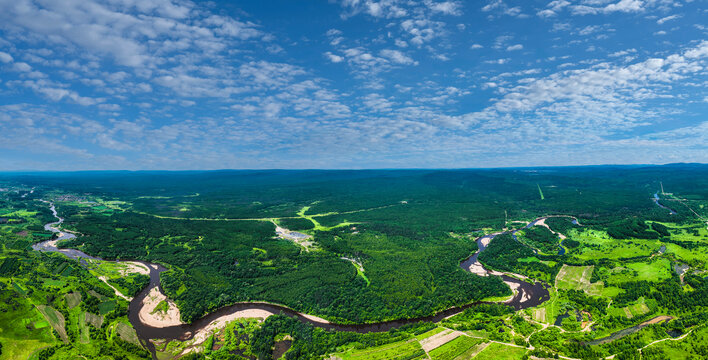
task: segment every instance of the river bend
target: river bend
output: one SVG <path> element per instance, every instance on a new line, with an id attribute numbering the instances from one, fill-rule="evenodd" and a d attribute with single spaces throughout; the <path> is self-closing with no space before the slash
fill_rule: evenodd
<path id="1" fill-rule="evenodd" d="M 460 313 L 466 309 L 484 302 L 480 301 L 461 306 L 450 308 L 430 316 L 362 324 L 337 324 L 302 313 L 281 305 L 262 302 L 252 302 L 238 303 L 221 308 L 189 324 L 183 324 L 164 327 L 154 327 L 141 321 L 139 314 L 145 299 L 152 289 L 156 288 L 164 295 L 163 290 L 160 285 L 160 273 L 167 270 L 163 265 L 141 261 L 131 261 L 143 265 L 149 269 L 150 284 L 129 302 L 128 317 L 139 338 L 156 359 L 155 346 L 150 340 L 160 339 L 175 340 L 189 340 L 200 330 L 205 328 L 215 320 L 246 310 L 260 310 L 274 314 L 283 314 L 326 330 L 347 331 L 363 333 L 374 332 L 384 332 L 408 324 L 420 322 L 437 322 Z M 512 297 L 503 303 L 511 306 L 516 310 L 537 306 L 551 298 L 546 285 L 540 282 L 531 283 L 524 280 L 525 276 L 487 270 L 477 260 L 480 253 L 495 236 L 501 233 L 476 238 L 479 250 L 459 264 L 466 271 L 476 270 L 471 272 L 484 276 L 499 276 L 513 291 Z M 33 250 L 45 252 L 57 252 L 86 265 L 85 259 L 108 261 L 87 254 L 77 249 L 61 249 L 57 247 L 57 241 L 75 238 L 74 234 L 59 228 L 65 219 L 58 216 L 54 205 L 50 204 L 52 212 L 58 221 L 45 225 L 45 229 L 58 234 L 57 238 L 32 245 Z M 527 227 L 532 226 L 543 218 L 539 218 L 530 223 Z"/>

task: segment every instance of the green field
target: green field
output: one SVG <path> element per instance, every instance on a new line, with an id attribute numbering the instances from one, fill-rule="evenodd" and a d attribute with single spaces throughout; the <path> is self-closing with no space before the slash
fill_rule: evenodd
<path id="1" fill-rule="evenodd" d="M 589 295 L 600 296 L 603 291 L 603 283 L 599 282 L 590 284 L 590 279 L 595 266 L 572 266 L 564 265 L 560 270 L 556 278 L 555 285 L 556 289 L 562 289 L 583 290 Z"/>
<path id="2" fill-rule="evenodd" d="M 40 305 L 36 307 L 49 323 L 55 331 L 57 331 L 62 341 L 68 342 L 68 338 L 65 327 L 65 321 L 64 316 L 55 309 L 51 307 L 43 305 Z"/>
<path id="3" fill-rule="evenodd" d="M 520 360 L 527 351 L 527 350 L 523 348 L 516 347 L 495 343 L 491 343 L 482 351 L 473 358 L 476 360 Z"/>
<path id="4" fill-rule="evenodd" d="M 418 357 L 424 357 L 425 353 L 418 342 L 414 340 L 408 340 L 385 345 L 358 350 L 353 350 L 343 353 L 336 354 L 344 360 L 387 360 L 412 359 Z"/>
<path id="5" fill-rule="evenodd" d="M 666 258 L 658 258 L 648 260 L 645 262 L 640 262 L 624 263 L 623 266 L 611 269 L 610 275 L 607 281 L 612 284 L 633 281 L 639 281 L 643 280 L 650 281 L 660 281 L 668 279 L 671 277 L 671 261 Z"/>
<path id="6" fill-rule="evenodd" d="M 470 355 L 474 353 L 478 345 L 482 344 L 484 340 L 465 336 L 459 336 L 453 340 L 439 347 L 434 349 L 429 352 L 430 359 L 435 360 L 445 360 L 452 359 L 459 360 L 471 358 Z"/>

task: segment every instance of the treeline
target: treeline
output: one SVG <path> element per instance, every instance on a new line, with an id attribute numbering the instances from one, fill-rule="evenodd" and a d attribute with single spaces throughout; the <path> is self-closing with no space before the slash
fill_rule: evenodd
<path id="1" fill-rule="evenodd" d="M 607 228 L 607 233 L 612 237 L 618 239 L 628 239 L 632 238 L 645 239 L 659 239 L 659 233 L 650 230 L 648 226 L 641 219 L 635 218 L 628 219 L 619 221 L 610 224 Z"/>
<path id="2" fill-rule="evenodd" d="M 454 238 L 441 231 L 428 233 L 380 224 L 360 228 L 361 233 L 353 234 L 349 228 L 317 233 L 315 239 L 325 251 L 304 252 L 290 241 L 273 238 L 273 224 L 265 222 L 224 222 L 163 219 L 127 212 L 108 216 L 79 213 L 66 219 L 84 235 L 66 245 L 79 247 L 87 253 L 109 259 L 139 259 L 168 265 L 171 269 L 161 275 L 163 289 L 180 307 L 183 320 L 191 321 L 223 306 L 242 301 L 267 301 L 285 305 L 302 312 L 316 314 L 340 321 L 357 323 L 424 316 L 486 297 L 506 294 L 509 290 L 497 277 L 476 277 L 458 267 L 459 261 L 475 251 L 477 245 L 471 240 Z M 370 285 L 358 274 L 356 268 L 343 256 L 361 258 Z"/>
<path id="3" fill-rule="evenodd" d="M 573 229 L 580 228 L 580 226 L 573 223 L 573 219 L 568 217 L 549 217 L 545 219 L 545 224 L 549 226 L 551 230 L 561 234 L 568 235 L 569 231 Z"/>
<path id="4" fill-rule="evenodd" d="M 292 347 L 285 354 L 285 359 L 318 359 L 323 355 L 337 351 L 338 347 L 347 344 L 356 343 L 358 348 L 373 347 L 407 339 L 435 328 L 435 324 L 427 323 L 420 323 L 408 325 L 382 333 L 373 333 L 361 334 L 353 332 L 343 332 L 327 331 L 286 316 L 279 315 L 267 318 L 260 328 L 254 332 L 251 342 L 251 348 L 257 355 L 259 359 L 271 359 L 276 336 L 280 334 L 289 334 L 293 339 Z M 422 349 L 420 355 L 425 355 Z"/>
<path id="5" fill-rule="evenodd" d="M 143 289 L 148 285 L 150 281 L 150 276 L 143 274 L 132 274 L 134 275 L 121 277 L 109 280 L 109 283 L 116 285 L 119 289 L 123 289 L 128 293 L 124 294 L 129 297 L 134 297 Z"/>
<path id="6" fill-rule="evenodd" d="M 301 230 L 309 230 L 314 228 L 313 222 L 307 219 L 303 218 L 284 218 L 278 220 L 280 226 L 287 229 L 296 231 Z"/>
<path id="7" fill-rule="evenodd" d="M 529 245 L 537 249 L 541 252 L 547 254 L 555 253 L 558 251 L 559 243 L 559 237 L 544 226 L 534 226 L 523 230 L 523 237 Z"/>
<path id="8" fill-rule="evenodd" d="M 494 269 L 522 274 L 533 278 L 551 282 L 562 266 L 562 263 L 558 262 L 552 267 L 545 264 L 539 261 L 520 261 L 518 260 L 535 256 L 533 251 L 528 247 L 514 240 L 512 236 L 508 233 L 504 233 L 496 236 L 485 250 L 481 252 L 478 259 L 484 266 Z M 552 255 L 549 259 L 556 259 Z"/>

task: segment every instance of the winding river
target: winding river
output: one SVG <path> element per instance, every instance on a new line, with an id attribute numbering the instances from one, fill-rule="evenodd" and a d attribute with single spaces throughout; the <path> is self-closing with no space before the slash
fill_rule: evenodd
<path id="1" fill-rule="evenodd" d="M 326 330 L 349 331 L 362 333 L 375 332 L 384 332 L 408 324 L 419 322 L 437 322 L 460 313 L 466 309 L 485 302 L 480 301 L 457 307 L 450 308 L 430 316 L 373 323 L 359 324 L 337 324 L 302 313 L 281 305 L 259 302 L 237 303 L 217 310 L 189 324 L 183 324 L 164 327 L 154 327 L 143 322 L 139 315 L 145 299 L 155 287 L 164 295 L 163 290 L 160 285 L 160 273 L 167 270 L 163 265 L 141 261 L 131 261 L 143 265 L 149 269 L 150 284 L 129 302 L 128 317 L 140 340 L 156 359 L 154 344 L 150 340 L 158 339 L 177 340 L 188 340 L 193 338 L 195 334 L 217 319 L 246 310 L 260 310 L 274 314 L 283 314 Z M 482 276 L 499 276 L 513 291 L 512 297 L 504 303 L 518 310 L 537 306 L 551 298 L 547 286 L 540 282 L 531 283 L 524 280 L 522 275 L 498 272 L 485 269 L 478 261 L 478 256 L 495 236 L 502 233 L 482 236 L 476 240 L 479 248 L 477 252 L 460 263 L 461 268 Z M 44 225 L 45 229 L 59 234 L 57 238 L 37 243 L 32 246 L 34 250 L 46 252 L 59 252 L 86 265 L 85 259 L 104 260 L 84 253 L 75 249 L 58 249 L 57 241 L 75 238 L 75 234 L 59 229 L 64 220 L 58 216 L 54 205 L 50 204 L 52 212 L 59 221 Z M 528 227 L 545 218 L 539 218 L 530 223 Z"/>
<path id="2" fill-rule="evenodd" d="M 659 202 L 661 200 L 658 194 L 658 192 L 657 191 L 654 195 L 653 199 L 652 199 L 655 203 L 657 205 L 661 208 L 668 210 L 671 215 L 676 215 L 677 213 L 676 211 L 663 205 Z"/>

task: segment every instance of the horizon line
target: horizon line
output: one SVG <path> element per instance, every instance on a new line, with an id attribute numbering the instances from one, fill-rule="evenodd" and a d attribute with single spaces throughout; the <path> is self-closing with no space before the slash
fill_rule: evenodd
<path id="1" fill-rule="evenodd" d="M 402 171 L 436 170 L 440 171 L 463 170 L 496 170 L 529 169 L 564 168 L 593 167 L 657 167 L 675 165 L 697 165 L 708 166 L 708 163 L 692 162 L 671 162 L 673 163 L 653 164 L 597 164 L 575 165 L 551 165 L 529 166 L 474 167 L 438 168 L 429 167 L 393 168 L 264 168 L 260 169 L 256 168 L 244 168 L 240 169 L 236 168 L 206 169 L 139 169 L 135 170 L 123 169 L 103 169 L 53 170 L 38 170 L 34 169 L 18 170 L 0 170 L 0 173 L 67 173 L 90 172 L 129 172 L 133 173 L 142 172 L 207 172 L 230 171 L 337 171 L 382 171 L 386 170 L 391 171 L 395 170 Z"/>

